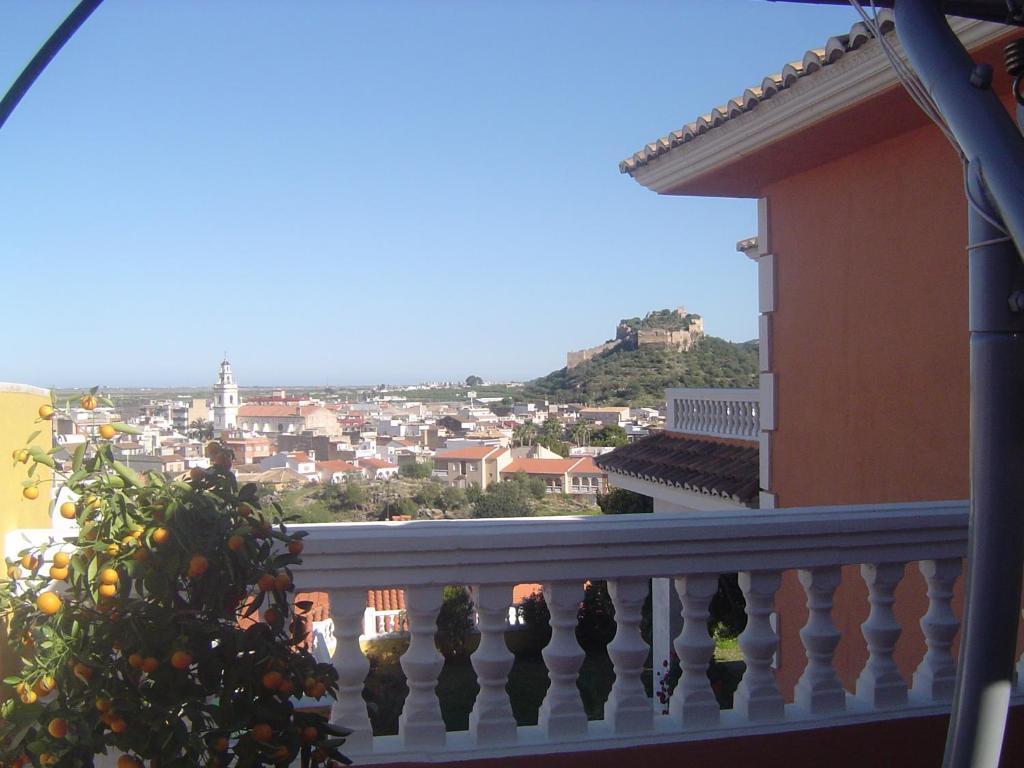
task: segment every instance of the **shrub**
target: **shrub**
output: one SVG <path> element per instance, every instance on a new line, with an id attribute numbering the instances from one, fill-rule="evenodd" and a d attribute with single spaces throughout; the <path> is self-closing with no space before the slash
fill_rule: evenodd
<path id="1" fill-rule="evenodd" d="M 430 478 L 434 468 L 433 460 L 400 465 L 399 474 L 403 477 L 414 479 L 425 479 Z"/>
<path id="2" fill-rule="evenodd" d="M 509 482 L 502 482 L 494 484 L 474 502 L 471 513 L 474 518 L 522 517 L 532 516 L 534 512 L 534 503 L 529 492 L 523 484 L 513 480 Z"/>
<path id="3" fill-rule="evenodd" d="M 516 607 L 517 615 L 524 628 L 516 634 L 525 638 L 518 650 L 523 655 L 529 657 L 539 656 L 542 650 L 550 640 L 551 635 L 550 618 L 550 613 L 542 592 L 536 592 L 521 601 Z"/>
<path id="4" fill-rule="evenodd" d="M 578 609 L 576 635 L 578 641 L 584 650 L 589 651 L 605 647 L 615 635 L 616 627 L 614 620 L 615 611 L 605 581 L 593 581 L 586 585 L 583 599 Z"/>
<path id="5" fill-rule="evenodd" d="M 315 748 L 325 749 L 331 760 L 344 760 L 333 737 L 343 735 L 318 714 L 296 712 L 288 700 L 303 689 L 314 698 L 337 695 L 337 674 L 331 664 L 318 664 L 301 645 L 305 629 L 297 614 L 312 606 L 292 603 L 292 566 L 300 563 L 303 533 L 289 533 L 278 504 L 264 506 L 254 484 L 237 487 L 229 455 L 214 443 L 207 447 L 214 468 L 191 471 L 189 482 L 165 482 L 157 472 L 141 477 L 115 459 L 109 439 L 96 439 L 76 447 L 69 474 L 56 467 L 49 453 L 33 448 L 25 488 L 35 487 L 34 471 L 41 464 L 50 467 L 77 501 L 61 507 L 61 514 L 77 521 L 79 529 L 62 542 L 23 551 L 21 565 L 8 563 L 7 580 L 0 582 L 0 612 L 7 620 L 8 641 L 22 660 L 19 670 L 4 680 L 19 694 L 0 705 L 0 760 L 70 768 L 92 765 L 94 755 L 111 749 L 166 765 L 270 766 L 301 757 L 308 763 Z M 261 606 L 267 606 L 265 620 L 241 625 Z M 306 728 L 316 729 L 313 744 L 301 738 Z M 127 424 L 114 424 L 116 432 L 138 432 Z M 82 397 L 97 400 L 94 391 Z"/>
<path id="6" fill-rule="evenodd" d="M 597 503 L 604 514 L 620 514 L 653 513 L 653 498 L 622 488 L 611 488 L 607 494 L 598 494 Z"/>
<path id="7" fill-rule="evenodd" d="M 468 638 L 475 628 L 474 605 L 466 588 L 461 586 L 445 586 L 443 601 L 437 620 L 437 632 L 436 637 L 437 647 L 446 659 L 468 656 Z"/>

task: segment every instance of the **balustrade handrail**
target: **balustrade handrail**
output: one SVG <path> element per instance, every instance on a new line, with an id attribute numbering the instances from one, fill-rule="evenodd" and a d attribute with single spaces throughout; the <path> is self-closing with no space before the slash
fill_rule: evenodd
<path id="1" fill-rule="evenodd" d="M 794 509 L 717 511 L 713 513 L 659 513 L 620 516 L 525 518 L 474 520 L 309 524 L 302 565 L 294 568 L 304 589 L 429 585 L 538 582 L 562 579 L 569 573 L 594 578 L 675 576 L 680 573 L 710 573 L 814 567 L 820 565 L 962 557 L 966 553 L 968 501 L 814 507 Z"/>
<path id="2" fill-rule="evenodd" d="M 674 388 L 666 390 L 666 430 L 671 432 L 743 439 L 757 439 L 760 431 L 761 402 L 759 388 Z"/>

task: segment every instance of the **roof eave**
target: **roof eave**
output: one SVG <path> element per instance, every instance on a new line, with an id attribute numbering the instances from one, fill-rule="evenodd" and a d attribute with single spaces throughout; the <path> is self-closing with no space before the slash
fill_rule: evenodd
<path id="1" fill-rule="evenodd" d="M 791 86 L 758 103 L 754 109 L 737 116 L 643 163 L 628 167 L 635 156 L 620 164 L 620 171 L 630 175 L 643 186 L 659 194 L 694 195 L 707 194 L 755 197 L 760 194 L 760 180 L 739 175 L 726 191 L 719 182 L 710 192 L 701 192 L 702 180 L 728 166 L 735 168 L 739 161 L 842 111 L 855 106 L 899 85 L 898 79 L 880 46 L 874 42 L 801 79 Z M 1003 25 L 971 20 L 951 19 L 951 26 L 969 50 L 984 46 L 1006 34 L 1011 29 Z"/>

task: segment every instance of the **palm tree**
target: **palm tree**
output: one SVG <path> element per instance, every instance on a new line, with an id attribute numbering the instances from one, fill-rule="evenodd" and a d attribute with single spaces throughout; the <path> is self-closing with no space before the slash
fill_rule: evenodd
<path id="1" fill-rule="evenodd" d="M 214 430 L 212 422 L 198 419 L 191 422 L 187 431 L 188 437 L 201 441 L 212 440 L 214 436 Z"/>
<path id="2" fill-rule="evenodd" d="M 538 432 L 537 428 L 531 420 L 517 426 L 513 432 L 513 440 L 520 446 L 527 445 L 531 445 L 535 443 L 538 436 Z"/>
<path id="3" fill-rule="evenodd" d="M 570 430 L 571 439 L 575 442 L 577 446 L 581 446 L 586 445 L 593 430 L 593 425 L 589 422 L 579 418 L 572 426 Z"/>

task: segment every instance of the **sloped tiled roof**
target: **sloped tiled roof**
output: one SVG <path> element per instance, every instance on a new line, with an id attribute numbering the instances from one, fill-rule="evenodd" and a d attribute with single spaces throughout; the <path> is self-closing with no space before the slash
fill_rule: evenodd
<path id="1" fill-rule="evenodd" d="M 747 88 L 743 93 L 675 131 L 654 141 L 619 164 L 620 173 L 632 174 L 638 169 L 676 147 L 691 141 L 713 129 L 754 109 L 763 101 L 788 88 L 801 79 L 810 76 L 863 47 L 873 37 L 865 22 L 856 22 L 846 34 L 829 38 L 824 47 L 808 50 L 801 59 L 787 64 L 778 73 L 765 77 L 758 86 Z M 894 29 L 893 13 L 885 8 L 878 11 L 878 25 L 884 35 Z"/>
<path id="2" fill-rule="evenodd" d="M 454 460 L 480 460 L 489 457 L 493 453 L 497 456 L 498 452 L 507 450 L 496 446 L 476 446 L 465 448 L 448 450 L 438 452 L 435 456 L 436 459 L 441 461 Z"/>
<path id="3" fill-rule="evenodd" d="M 295 406 L 281 405 L 243 405 L 239 408 L 238 417 L 294 417 L 298 415 L 298 408 Z"/>
<path id="4" fill-rule="evenodd" d="M 317 471 L 325 471 L 333 473 L 358 473 L 362 472 L 359 468 L 349 462 L 342 460 L 332 460 L 330 461 L 316 462 L 315 466 Z"/>
<path id="5" fill-rule="evenodd" d="M 386 469 L 397 468 L 398 465 L 380 459 L 372 458 L 362 458 L 357 460 L 360 466 L 377 469 Z"/>
<path id="6" fill-rule="evenodd" d="M 603 474 L 603 470 L 598 466 L 592 457 L 586 456 L 579 459 L 575 466 L 570 470 L 570 474 Z"/>
<path id="7" fill-rule="evenodd" d="M 398 589 L 377 589 L 375 590 L 368 590 L 367 597 L 367 606 L 379 611 L 394 610 L 406 610 L 404 590 Z"/>
<path id="8" fill-rule="evenodd" d="M 533 458 L 518 458 L 500 471 L 503 476 L 512 475 L 518 472 L 524 472 L 528 474 L 563 475 L 569 471 L 578 463 L 580 459 L 555 459 Z"/>
<path id="9" fill-rule="evenodd" d="M 597 458 L 595 463 L 603 470 L 750 505 L 759 496 L 759 460 L 757 447 L 679 436 L 666 432 L 660 432 L 620 447 Z"/>

